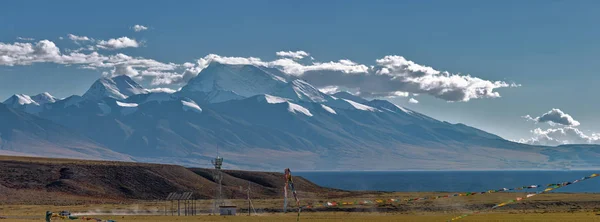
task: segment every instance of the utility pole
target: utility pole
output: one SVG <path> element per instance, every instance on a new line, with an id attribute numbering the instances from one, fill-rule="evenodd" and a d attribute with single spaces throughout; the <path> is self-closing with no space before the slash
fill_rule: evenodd
<path id="1" fill-rule="evenodd" d="M 248 205 L 248 216 L 250 216 L 250 206 L 251 208 L 250 204 L 251 206 L 250 201 L 250 181 L 248 181 L 247 195 Z"/>

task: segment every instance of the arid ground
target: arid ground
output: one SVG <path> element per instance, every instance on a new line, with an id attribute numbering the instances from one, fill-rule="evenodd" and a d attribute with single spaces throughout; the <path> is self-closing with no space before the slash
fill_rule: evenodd
<path id="1" fill-rule="evenodd" d="M 283 214 L 283 177 L 282 173 L 225 170 L 223 183 L 225 196 L 232 199 L 227 199 L 225 204 L 237 206 L 238 216 L 211 216 L 212 199 L 215 187 L 211 169 L 193 169 L 172 165 L 130 163 L 0 156 L 0 221 L 41 221 L 46 211 L 57 212 L 67 210 L 78 216 L 88 216 L 119 221 L 295 221 L 297 216 L 296 209 L 292 201 L 288 213 Z M 304 207 L 300 215 L 300 221 L 446 221 L 456 216 L 476 211 L 480 214 L 464 217 L 461 221 L 600 221 L 600 194 L 588 194 L 550 193 L 538 195 L 516 203 L 492 210 L 493 205 L 522 196 L 526 193 L 496 193 L 425 200 L 409 202 L 404 201 L 366 205 L 350 205 L 323 207 L 323 203 L 334 202 L 339 203 L 393 198 L 398 199 L 426 197 L 448 194 L 428 192 L 406 193 L 380 192 L 352 192 L 321 187 L 298 176 L 295 180 L 302 206 L 314 206 L 310 208 Z M 171 202 L 163 200 L 169 192 L 195 192 L 197 216 L 172 216 Z M 257 213 L 247 217 L 248 207 L 245 188 L 250 184 L 252 203 Z"/>

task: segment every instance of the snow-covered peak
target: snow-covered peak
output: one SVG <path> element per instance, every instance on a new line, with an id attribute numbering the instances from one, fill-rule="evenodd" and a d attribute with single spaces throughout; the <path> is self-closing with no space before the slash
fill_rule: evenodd
<path id="1" fill-rule="evenodd" d="M 59 100 L 46 92 L 34 96 L 30 96 L 23 94 L 16 94 L 12 96 L 5 101 L 3 103 L 13 108 L 20 108 L 24 109 L 27 113 L 37 113 L 43 110 L 41 105 L 50 103 L 54 103 Z"/>
<path id="2" fill-rule="evenodd" d="M 24 94 L 15 94 L 3 102 L 5 104 L 13 107 L 18 106 L 33 104 L 34 105 L 39 105 L 38 103 L 29 96 Z"/>
<path id="3" fill-rule="evenodd" d="M 55 103 L 58 99 L 47 92 L 45 92 L 31 97 L 32 100 L 36 101 L 39 105 L 50 103 Z"/>
<path id="4" fill-rule="evenodd" d="M 191 93 L 200 92 L 209 93 L 215 91 L 229 91 L 243 97 L 249 97 L 262 94 L 271 94 L 282 88 L 287 84 L 287 80 L 280 76 L 271 73 L 268 69 L 264 69 L 260 67 L 249 65 L 228 65 L 212 62 L 209 66 L 201 71 L 197 76 L 193 78 L 180 90 L 185 93 Z"/>
<path id="5" fill-rule="evenodd" d="M 140 94 L 144 94 L 150 92 L 144 88 L 127 76 L 122 75 L 111 78 L 102 78 L 94 82 L 90 88 L 83 96 L 86 99 L 96 100 L 108 97 L 120 100 L 125 99 L 130 96 Z"/>

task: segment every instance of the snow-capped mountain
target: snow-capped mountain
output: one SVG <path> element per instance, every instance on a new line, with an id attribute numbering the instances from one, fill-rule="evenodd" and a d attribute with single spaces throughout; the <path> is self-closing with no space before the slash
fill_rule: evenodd
<path id="1" fill-rule="evenodd" d="M 118 99 L 125 99 L 130 96 L 140 94 L 145 94 L 149 92 L 148 90 L 144 88 L 134 81 L 129 77 L 125 75 L 122 75 L 111 78 L 102 78 L 93 83 L 91 87 L 82 97 L 86 99 L 95 100 L 101 99 L 107 97 Z"/>
<path id="2" fill-rule="evenodd" d="M 16 94 L 12 96 L 2 103 L 12 108 L 18 109 L 30 113 L 36 113 L 40 112 L 44 109 L 43 106 L 45 104 L 54 103 L 59 100 L 55 97 L 46 92 L 34 96 L 30 96 L 23 94 Z"/>
<path id="3" fill-rule="evenodd" d="M 324 102 L 330 97 L 304 81 L 284 74 L 275 70 L 249 65 L 226 65 L 214 62 L 199 73 L 197 77 L 191 79 L 187 85 L 183 87 L 179 93 L 180 95 L 194 99 L 199 102 L 216 103 L 230 100 L 247 98 L 256 95 L 267 94 L 290 99 L 296 101 Z"/>
<path id="4" fill-rule="evenodd" d="M 31 99 L 41 105 L 49 103 L 53 103 L 60 99 L 58 99 L 47 92 L 45 92 L 31 97 Z"/>
<path id="5" fill-rule="evenodd" d="M 542 147 L 515 143 L 478 129 L 461 124 L 443 122 L 384 100 L 369 100 L 347 93 L 328 95 L 302 80 L 270 68 L 212 63 L 177 93 L 150 92 L 128 77 L 103 78 L 95 82 L 83 96 L 76 95 L 44 104 L 36 115 L 67 127 L 92 139 L 102 146 L 117 152 L 132 156 L 136 160 L 207 166 L 218 146 L 230 167 L 261 169 L 277 169 L 285 167 L 308 170 L 360 169 L 385 170 L 401 169 L 550 168 L 569 162 L 574 166 L 600 166 L 598 146 Z M 32 97 L 18 96 L 6 101 L 20 109 L 30 104 L 41 103 Z M 582 155 L 574 157 L 565 154 L 574 149 Z"/>

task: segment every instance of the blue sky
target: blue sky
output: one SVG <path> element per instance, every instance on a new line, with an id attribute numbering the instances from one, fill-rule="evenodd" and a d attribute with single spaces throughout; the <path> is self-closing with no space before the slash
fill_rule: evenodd
<path id="1" fill-rule="evenodd" d="M 65 49 L 76 49 L 82 47 L 68 38 L 68 34 L 93 38 L 96 42 L 124 37 L 137 40 L 141 46 L 110 50 L 91 50 L 107 56 L 121 53 L 133 57 L 141 57 L 167 63 L 193 63 L 209 54 L 225 56 L 256 57 L 269 61 L 276 59 L 275 51 L 306 51 L 318 61 L 324 62 L 348 59 L 358 64 L 375 65 L 375 61 L 387 55 L 398 55 L 421 65 L 432 67 L 437 70 L 463 75 L 467 74 L 486 80 L 520 84 L 521 86 L 494 89 L 502 97 L 473 99 L 466 102 L 450 102 L 425 94 L 389 99 L 396 103 L 445 121 L 465 123 L 510 139 L 530 138 L 532 129 L 576 129 L 589 136 L 600 131 L 600 119 L 596 117 L 600 105 L 597 101 L 600 64 L 600 31 L 597 27 L 599 1 L 506 1 L 498 2 L 466 1 L 307 1 L 293 3 L 281 1 L 161 1 L 105 1 L 96 3 L 81 1 L 52 2 L 46 1 L 15 1 L 0 3 L 0 42 L 6 45 L 18 42 L 34 44 L 43 39 L 51 41 L 65 54 Z M 20 65 L 0 65 L 0 99 L 3 100 L 16 93 L 35 94 L 46 91 L 58 97 L 84 93 L 94 80 L 102 76 L 103 69 L 83 69 L 78 65 L 68 65 L 49 62 Z M 530 114 L 533 118 L 548 112 L 556 107 L 582 124 L 575 126 L 529 121 L 521 117 Z M 148 30 L 136 32 L 130 28 L 136 24 L 147 26 Z M 407 103 L 410 98 L 418 100 L 418 104 Z M 16 38 L 35 38 L 32 42 Z M 151 87 L 148 81 L 142 81 L 146 86 Z M 172 84 L 159 87 L 177 87 Z"/>

